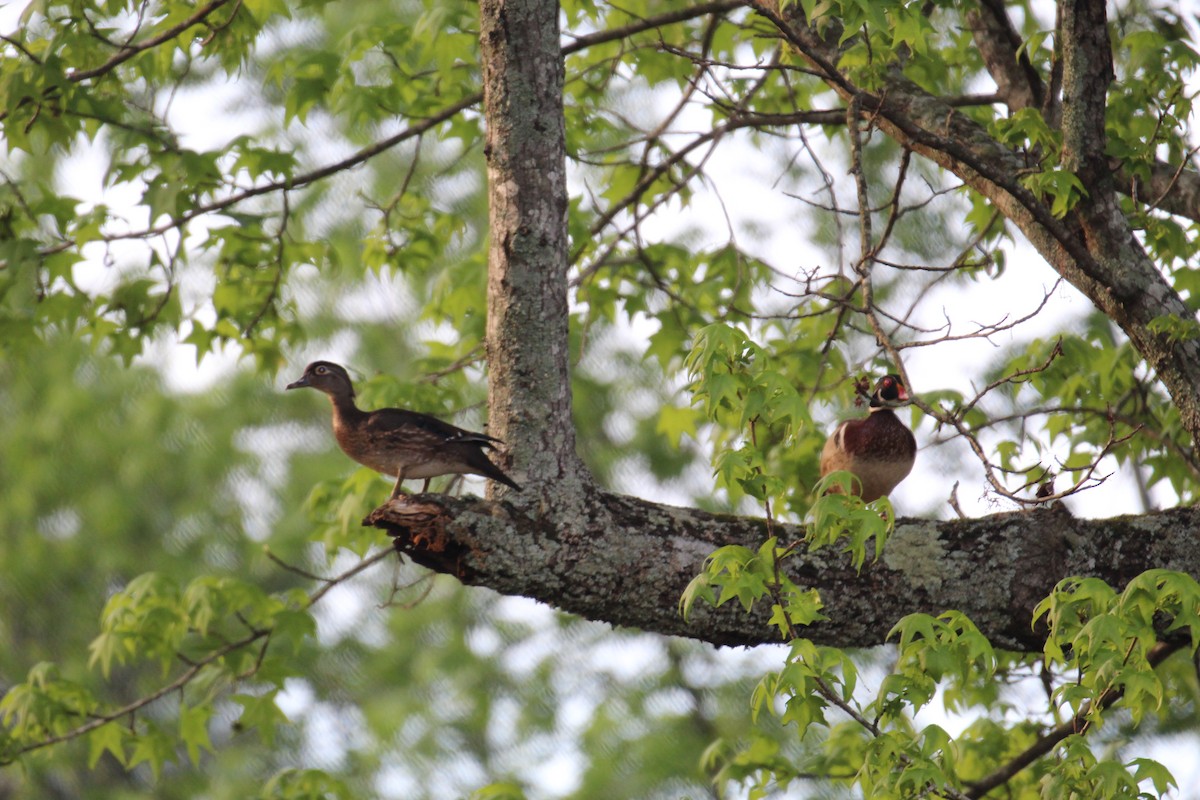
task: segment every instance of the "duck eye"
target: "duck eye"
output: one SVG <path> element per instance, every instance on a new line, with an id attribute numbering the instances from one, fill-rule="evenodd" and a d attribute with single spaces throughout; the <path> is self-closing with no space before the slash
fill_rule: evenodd
<path id="1" fill-rule="evenodd" d="M 320 375 L 324 375 L 328 373 L 328 368 L 324 366 L 318 366 L 315 370 L 316 374 Z"/>

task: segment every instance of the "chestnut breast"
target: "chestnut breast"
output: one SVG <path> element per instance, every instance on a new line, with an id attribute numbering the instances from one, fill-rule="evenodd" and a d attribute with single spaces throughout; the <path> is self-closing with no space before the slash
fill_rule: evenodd
<path id="1" fill-rule="evenodd" d="M 863 500 L 869 502 L 888 494 L 909 474 L 915 461 L 916 443 L 911 432 L 890 409 L 874 409 L 866 419 L 851 420 L 841 423 L 825 443 L 821 458 L 821 476 L 837 470 L 844 470 L 856 475 L 862 484 L 861 495 Z"/>

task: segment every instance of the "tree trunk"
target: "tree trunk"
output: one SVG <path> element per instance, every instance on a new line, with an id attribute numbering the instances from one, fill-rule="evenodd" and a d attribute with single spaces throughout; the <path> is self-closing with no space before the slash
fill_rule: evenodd
<path id="1" fill-rule="evenodd" d="M 483 0 L 480 5 L 484 106 L 487 127 L 485 151 L 488 165 L 490 239 L 487 336 L 491 433 L 510 442 L 515 476 L 526 488 L 511 498 L 517 504 L 577 502 L 585 472 L 576 458 L 569 375 L 568 302 L 566 273 L 568 268 L 566 162 L 563 108 L 563 74 L 556 0 Z"/>

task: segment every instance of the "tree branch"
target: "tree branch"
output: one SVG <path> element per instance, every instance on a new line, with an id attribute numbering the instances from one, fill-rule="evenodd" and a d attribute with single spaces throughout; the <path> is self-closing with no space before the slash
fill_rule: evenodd
<path id="1" fill-rule="evenodd" d="M 1188 168 L 1186 164 L 1172 165 L 1156 161 L 1151 167 L 1148 178 L 1136 174 L 1131 170 L 1121 167 L 1117 173 L 1118 190 L 1144 204 L 1200 223 L 1200 173 Z"/>
<path id="2" fill-rule="evenodd" d="M 966 796 L 971 799 L 982 798 L 992 790 L 1007 783 L 1010 779 L 1048 753 L 1069 736 L 1083 732 L 1087 727 L 1087 720 L 1097 707 L 1102 711 L 1109 708 L 1125 694 L 1122 690 L 1110 687 L 1102 693 L 1095 704 L 1087 703 L 1069 720 L 1065 721 L 1037 739 L 1034 743 L 992 773 L 979 781 L 970 784 Z M 1156 667 L 1183 645 L 1160 642 L 1146 658 L 1151 666 Z"/>
<path id="3" fill-rule="evenodd" d="M 238 190 L 230 195 L 201 204 L 165 222 L 142 229 L 102 236 L 104 242 L 146 238 L 163 234 L 204 215 L 222 212 L 254 197 L 297 189 L 358 166 L 404 142 L 421 136 L 479 102 L 482 96 L 477 92 L 450 105 L 433 115 L 417 121 L 395 134 L 361 149 L 347 157 L 302 174 Z M 39 250 L 39 255 L 46 256 L 65 251 L 79 244 L 71 238 Z"/>
<path id="4" fill-rule="evenodd" d="M 724 645 L 753 645 L 778 641 L 778 632 L 766 622 L 771 609 L 759 606 L 747 615 L 736 602 L 713 609 L 698 603 L 685 622 L 677 608 L 689 581 L 703 570 L 705 559 L 721 545 L 740 545 L 756 550 L 768 538 L 767 521 L 663 505 L 590 488 L 581 507 L 570 516 L 530 515 L 510 504 L 427 495 L 380 506 L 364 521 L 394 536 L 396 548 L 424 566 L 506 594 L 531 597 L 591 619 Z M 1174 569 L 1200 578 L 1200 551 L 1193 532 L 1200 526 L 1200 509 L 1188 508 L 1101 520 L 1074 519 L 1061 504 L 1053 509 L 1004 513 L 978 519 L 942 521 L 901 519 L 880 560 L 855 573 L 846 554 L 827 550 L 800 554 L 786 563 L 787 574 L 796 584 L 819 590 L 828 618 L 801 633 L 817 642 L 846 648 L 880 645 L 901 616 L 915 612 L 937 614 L 952 608 L 964 612 L 998 647 L 1025 652 L 1040 652 L 1045 631 L 1031 629 L 1032 610 L 1065 575 L 1095 576 L 1118 588 L 1148 568 Z M 774 534 L 784 541 L 804 538 L 802 526 L 774 522 Z"/>
<path id="5" fill-rule="evenodd" d="M 80 83 L 108 73 L 124 62 L 138 55 L 173 39 L 182 34 L 192 27 L 203 22 L 218 9 L 227 4 L 231 0 L 214 0 L 210 3 L 197 9 L 194 13 L 177 24 L 137 43 L 124 45 L 104 63 L 92 68 L 72 71 L 67 76 L 70 81 Z M 235 14 L 241 4 L 235 4 Z"/>
<path id="6" fill-rule="evenodd" d="M 230 654 L 261 641 L 266 645 L 273 633 L 273 629 L 259 630 L 252 629 L 244 638 L 231 641 L 196 660 L 183 659 L 189 666 L 179 676 L 155 690 L 120 707 L 95 715 L 87 722 L 70 729 L 18 747 L 0 763 L 5 764 L 20 755 L 81 737 L 96 729 L 130 716 L 160 699 L 185 687 L 199 676 L 203 669 L 220 661 Z M 312 576 L 284 563 L 268 552 L 270 559 L 287 570 L 321 581 L 323 585 L 309 595 L 302 607 L 305 611 L 317 604 L 328 592 L 388 557 L 389 550 L 382 550 L 364 558 L 342 573 L 332 578 L 320 578 Z M 262 652 L 257 665 L 261 666 Z"/>
<path id="7" fill-rule="evenodd" d="M 988 71 L 997 85 L 998 93 L 1011 112 L 1030 106 L 1042 107 L 1045 89 L 1041 77 L 1033 66 L 1027 54 L 1021 50 L 1022 40 L 1008 16 L 1002 0 L 980 0 L 978 7 L 966 11 L 966 20 Z"/>
<path id="8" fill-rule="evenodd" d="M 664 26 L 690 20 L 701 16 L 722 14 L 745 6 L 747 0 L 715 0 L 711 2 L 701 3 L 684 7 L 653 17 L 648 17 L 620 28 L 597 31 L 589 34 L 573 37 L 571 42 L 562 48 L 563 55 L 574 53 L 595 45 L 618 39 L 623 39 L 641 32 L 658 29 Z"/>

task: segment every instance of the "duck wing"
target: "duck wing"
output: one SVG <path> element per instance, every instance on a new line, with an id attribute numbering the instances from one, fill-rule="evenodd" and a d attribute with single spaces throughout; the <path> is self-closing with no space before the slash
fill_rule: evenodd
<path id="1" fill-rule="evenodd" d="M 492 448 L 503 441 L 485 434 L 473 432 L 460 428 L 430 415 L 404 409 L 384 408 L 369 413 L 364 428 L 371 433 L 384 436 L 401 438 L 410 437 L 432 442 L 468 444 L 483 448 Z"/>

